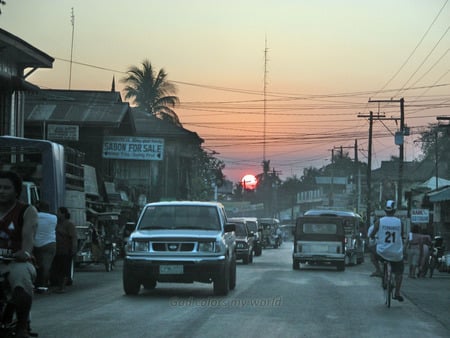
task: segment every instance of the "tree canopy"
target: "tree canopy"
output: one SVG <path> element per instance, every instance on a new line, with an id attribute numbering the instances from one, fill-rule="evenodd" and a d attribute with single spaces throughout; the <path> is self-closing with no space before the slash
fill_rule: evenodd
<path id="1" fill-rule="evenodd" d="M 179 102 L 179 98 L 175 95 L 177 90 L 175 85 L 167 79 L 168 75 L 163 68 L 156 72 L 149 60 L 144 60 L 141 65 L 143 67 L 132 66 L 128 69 L 127 74 L 121 81 L 126 84 L 124 89 L 125 93 L 125 99 L 132 99 L 135 104 L 146 111 L 146 112 L 163 120 L 168 120 L 179 126 L 182 126 L 178 116 L 173 109 Z"/>

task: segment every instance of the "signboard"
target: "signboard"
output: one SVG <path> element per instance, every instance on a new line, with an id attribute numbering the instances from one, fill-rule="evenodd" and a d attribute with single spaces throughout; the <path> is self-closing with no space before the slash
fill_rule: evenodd
<path id="1" fill-rule="evenodd" d="M 55 141 L 59 140 L 78 141 L 79 139 L 79 126 L 77 125 L 72 125 L 52 124 L 48 124 L 47 127 L 47 139 L 50 140 L 55 140 Z"/>
<path id="2" fill-rule="evenodd" d="M 414 223 L 429 223 L 429 210 L 427 209 L 411 209 L 411 222 Z"/>
<path id="3" fill-rule="evenodd" d="M 135 137 L 117 136 L 119 137 L 111 136 L 106 136 L 103 141 L 103 158 L 116 159 L 143 160 L 163 160 L 164 146 L 164 139 L 156 138 Z"/>

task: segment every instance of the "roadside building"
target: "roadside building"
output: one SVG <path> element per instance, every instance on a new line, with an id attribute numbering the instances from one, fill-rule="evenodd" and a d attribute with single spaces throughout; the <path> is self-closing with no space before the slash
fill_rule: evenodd
<path id="1" fill-rule="evenodd" d="M 0 135 L 6 135 L 24 137 L 24 100 L 27 93 L 34 93 L 39 92 L 40 88 L 25 80 L 27 77 L 40 68 L 52 68 L 54 59 L 45 53 L 16 36 L 0 28 L 0 131 Z"/>
<path id="2" fill-rule="evenodd" d="M 201 150 L 202 139 L 195 133 L 174 124 L 149 115 L 137 108 L 130 108 L 128 103 L 123 102 L 119 92 L 109 91 L 64 90 L 43 90 L 28 98 L 25 103 L 25 136 L 31 138 L 48 139 L 80 151 L 83 155 L 83 163 L 96 168 L 97 177 L 100 187 L 108 183 L 102 195 L 117 196 L 118 191 L 124 191 L 134 203 L 142 204 L 146 201 L 157 201 L 163 199 L 188 199 L 196 177 L 197 156 Z"/>

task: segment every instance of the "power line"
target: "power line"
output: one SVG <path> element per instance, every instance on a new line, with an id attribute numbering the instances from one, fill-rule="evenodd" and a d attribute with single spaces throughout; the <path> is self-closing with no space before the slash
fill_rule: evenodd
<path id="1" fill-rule="evenodd" d="M 437 20 L 446 6 L 448 2 L 448 0 L 445 1 L 445 2 L 425 32 L 422 37 L 417 44 L 410 54 L 398 70 L 394 74 L 376 94 L 377 95 L 378 95 L 380 91 L 387 87 L 391 82 L 400 72 L 409 61 L 414 54 L 418 48 L 422 43 Z"/>

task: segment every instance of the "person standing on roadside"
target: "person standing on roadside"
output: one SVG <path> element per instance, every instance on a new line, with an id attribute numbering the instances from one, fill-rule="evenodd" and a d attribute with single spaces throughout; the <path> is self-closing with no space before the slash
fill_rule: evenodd
<path id="1" fill-rule="evenodd" d="M 420 228 L 416 223 L 412 228 L 408 236 L 406 243 L 407 256 L 409 269 L 409 278 L 416 278 L 416 270 L 419 266 L 420 250 Z"/>
<path id="2" fill-rule="evenodd" d="M 60 293 L 65 292 L 65 287 L 70 277 L 70 271 L 73 257 L 76 255 L 78 243 L 77 236 L 76 227 L 70 220 L 70 213 L 66 207 L 59 207 L 57 214 L 58 222 L 56 228 L 56 254 L 54 260 L 54 270 L 56 275 L 57 287 L 56 293 Z"/>
<path id="3" fill-rule="evenodd" d="M 33 251 L 33 242 L 38 220 L 37 210 L 33 206 L 22 203 L 19 199 L 22 188 L 22 180 L 19 175 L 12 171 L 0 171 L 0 250 L 1 256 L 12 257 L 11 261 L 0 260 L 0 273 L 8 273 L 8 281 L 12 291 L 12 302 L 15 306 L 17 322 L 15 337 L 20 338 L 29 337 L 28 323 L 30 312 L 32 306 L 33 284 L 36 277 L 36 270 L 33 264 L 32 249 Z"/>
<path id="4" fill-rule="evenodd" d="M 419 240 L 420 246 L 419 271 L 417 277 L 420 278 L 424 278 L 429 267 L 429 260 L 430 250 L 432 246 L 432 243 L 431 236 L 427 234 L 428 233 L 424 230 L 422 234 L 418 235 L 420 236 L 420 242 Z"/>
<path id="5" fill-rule="evenodd" d="M 368 230 L 367 236 L 368 238 L 368 249 L 370 253 L 370 258 L 371 262 L 375 268 L 375 271 L 369 276 L 374 277 L 382 277 L 382 272 L 380 268 L 380 265 L 377 258 L 376 251 L 376 240 L 373 238 L 371 238 L 374 229 L 374 225 L 375 219 L 374 221 L 370 226 Z"/>
<path id="6" fill-rule="evenodd" d="M 48 287 L 49 281 L 49 274 L 56 250 L 56 233 L 55 233 L 57 222 L 57 216 L 49 212 L 49 205 L 44 201 L 40 201 L 37 206 L 38 212 L 38 223 L 34 243 L 34 248 L 33 252 L 36 259 L 37 267 L 37 274 L 35 286 L 36 288 L 43 287 Z"/>

